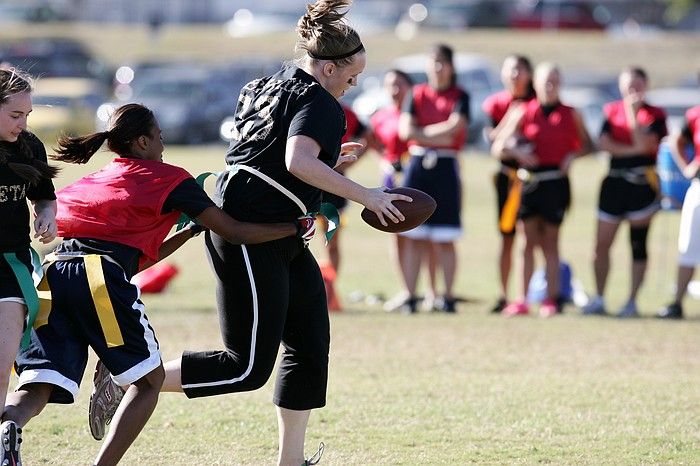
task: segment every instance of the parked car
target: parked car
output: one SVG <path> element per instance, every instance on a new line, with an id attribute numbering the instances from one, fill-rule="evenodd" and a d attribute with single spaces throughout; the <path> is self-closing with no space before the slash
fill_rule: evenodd
<path id="1" fill-rule="evenodd" d="M 4 2 L 0 5 L 0 23 L 12 22 L 27 23 L 46 22 L 66 19 L 65 16 L 51 6 L 43 2 L 28 0 Z"/>
<path id="2" fill-rule="evenodd" d="M 603 19 L 608 19 L 609 15 L 597 14 L 591 2 L 584 0 L 539 0 L 535 2 L 524 2 L 512 11 L 509 21 L 510 27 L 525 29 L 569 29 L 592 30 L 604 30 L 607 26 Z"/>
<path id="3" fill-rule="evenodd" d="M 38 135 L 49 145 L 61 134 L 72 135 L 87 134 L 95 130 L 94 114 L 98 106 L 107 97 L 107 90 L 103 84 L 93 79 L 87 78 L 40 78 L 35 83 L 32 96 L 33 106 L 33 111 L 29 120 L 30 130 Z"/>
<path id="4" fill-rule="evenodd" d="M 469 127 L 469 142 L 477 144 L 483 144 L 482 131 L 488 120 L 480 106 L 486 97 L 500 88 L 500 84 L 491 64 L 486 58 L 476 55 L 459 53 L 454 56 L 455 69 L 458 83 L 469 92 L 471 117 Z M 380 79 L 372 80 L 372 85 L 363 90 L 353 101 L 351 105 L 360 120 L 366 123 L 375 111 L 389 104 L 389 98 L 383 90 Z M 415 83 L 427 82 L 425 68 L 428 57 L 424 54 L 416 54 L 398 58 L 392 62 L 390 68 L 397 68 L 409 74 Z"/>
<path id="5" fill-rule="evenodd" d="M 510 3 L 498 0 L 436 0 L 426 3 L 428 15 L 421 23 L 422 27 L 438 29 L 462 29 L 476 27 L 504 27 L 508 25 Z"/>
<path id="6" fill-rule="evenodd" d="M 583 118 L 584 124 L 591 138 L 596 139 L 600 133 L 605 119 L 603 108 L 606 103 L 613 100 L 610 95 L 596 87 L 590 86 L 571 86 L 567 85 L 565 80 L 564 86 L 561 90 L 561 101 L 565 104 L 573 107 L 577 109 Z"/>
<path id="7" fill-rule="evenodd" d="M 92 54 L 89 49 L 80 42 L 70 39 L 45 37 L 19 40 L 5 43 L 0 46 L 0 62 L 6 62 L 27 72 L 36 77 L 74 77 L 106 80 L 106 66 Z"/>
<path id="8" fill-rule="evenodd" d="M 237 92 L 230 83 L 210 69 L 202 68 L 188 68 L 170 72 L 166 74 L 152 73 L 135 82 L 131 101 L 137 101 L 152 109 L 157 116 L 165 143 L 196 144 L 218 140 L 218 126 L 222 119 L 233 111 L 237 98 Z M 98 127 L 105 128 L 113 110 L 124 102 L 112 101 L 103 104 L 98 108 L 95 116 Z"/>

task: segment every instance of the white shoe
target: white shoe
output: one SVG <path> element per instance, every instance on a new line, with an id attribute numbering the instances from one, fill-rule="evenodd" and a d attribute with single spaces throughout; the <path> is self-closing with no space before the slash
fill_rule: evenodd
<path id="1" fill-rule="evenodd" d="M 3 466 L 22 466 L 19 449 L 22 442 L 22 428 L 18 427 L 16 423 L 12 421 L 5 421 L 0 426 L 0 442 L 2 446 L 0 449 L 0 464 Z"/>
<path id="2" fill-rule="evenodd" d="M 635 301 L 629 301 L 622 307 L 621 307 L 617 314 L 617 317 L 622 318 L 634 318 L 639 317 L 637 306 Z"/>
<path id="3" fill-rule="evenodd" d="M 595 296 L 589 300 L 588 303 L 581 307 L 581 313 L 584 315 L 606 315 L 606 312 L 604 300 L 601 296 Z"/>
<path id="4" fill-rule="evenodd" d="M 409 293 L 406 291 L 402 291 L 384 303 L 383 308 L 386 312 L 396 312 L 400 311 L 405 304 L 406 304 L 410 297 Z"/>

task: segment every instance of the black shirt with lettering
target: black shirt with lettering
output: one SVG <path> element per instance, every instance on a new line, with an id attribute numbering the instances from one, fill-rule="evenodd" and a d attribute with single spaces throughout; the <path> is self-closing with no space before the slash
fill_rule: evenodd
<path id="1" fill-rule="evenodd" d="M 0 252 L 17 252 L 28 249 L 31 241 L 30 212 L 27 200 L 37 201 L 42 200 L 56 200 L 54 185 L 50 179 L 43 179 L 34 185 L 23 179 L 6 165 L 0 165 Z M 8 162 L 21 163 L 27 163 L 26 158 L 21 154 L 19 142 L 1 141 L 0 148 Z M 28 132 L 24 132 L 20 137 L 24 138 L 34 158 L 46 162 L 47 156 L 43 143 L 35 136 Z"/>
<path id="2" fill-rule="evenodd" d="M 320 145 L 319 160 L 333 168 L 339 156 L 341 140 L 345 130 L 345 117 L 340 104 L 316 79 L 296 66 L 287 65 L 274 75 L 249 82 L 241 91 L 235 116 L 235 127 L 232 133 L 233 138 L 226 156 L 227 165 L 242 164 L 258 170 L 276 181 L 299 198 L 310 212 L 318 211 L 321 200 L 321 191 L 289 173 L 285 161 L 287 139 L 296 135 L 308 136 Z M 255 175 L 242 170 L 233 175 L 229 171 L 219 177 L 217 184 L 217 196 L 224 199 L 223 209 L 238 220 L 264 223 L 290 221 L 305 213 L 289 197 Z M 222 192 L 229 177 L 228 187 Z"/>

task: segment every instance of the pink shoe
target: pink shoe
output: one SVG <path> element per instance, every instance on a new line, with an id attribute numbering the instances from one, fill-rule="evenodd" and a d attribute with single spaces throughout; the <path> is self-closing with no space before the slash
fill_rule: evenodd
<path id="1" fill-rule="evenodd" d="M 501 314 L 507 317 L 510 317 L 520 315 L 528 315 L 529 311 L 527 304 L 523 300 L 519 300 L 510 303 L 503 308 Z"/>
<path id="2" fill-rule="evenodd" d="M 540 317 L 546 318 L 551 317 L 557 314 L 557 305 L 555 301 L 550 298 L 546 298 L 542 303 L 539 309 L 539 313 Z"/>

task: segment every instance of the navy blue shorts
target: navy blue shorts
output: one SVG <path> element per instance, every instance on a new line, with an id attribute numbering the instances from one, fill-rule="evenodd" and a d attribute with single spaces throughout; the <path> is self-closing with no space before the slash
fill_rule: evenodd
<path id="1" fill-rule="evenodd" d="M 436 210 L 421 227 L 445 227 L 461 233 L 461 185 L 457 161 L 455 157 L 440 157 L 425 165 L 423 156 L 411 156 L 405 173 L 404 186 L 420 190 L 432 196 L 437 204 Z"/>
<path id="2" fill-rule="evenodd" d="M 47 313 L 40 313 L 34 326 L 29 347 L 20 351 L 16 360 L 16 367 L 19 378 L 18 388 L 29 383 L 47 383 L 55 386 L 49 401 L 55 403 L 72 403 L 76 398 L 88 359 L 88 346 L 92 348 L 111 373 L 116 383 L 126 385 L 133 383 L 160 366 L 161 361 L 158 342 L 145 314 L 139 289 L 128 281 L 123 269 L 103 256 L 87 256 L 64 261 L 55 262 L 46 271 L 52 299 L 50 309 Z M 95 258 L 97 265 L 101 264 L 105 286 L 95 286 L 99 281 L 92 276 L 88 279 L 86 268 L 87 257 Z"/>

